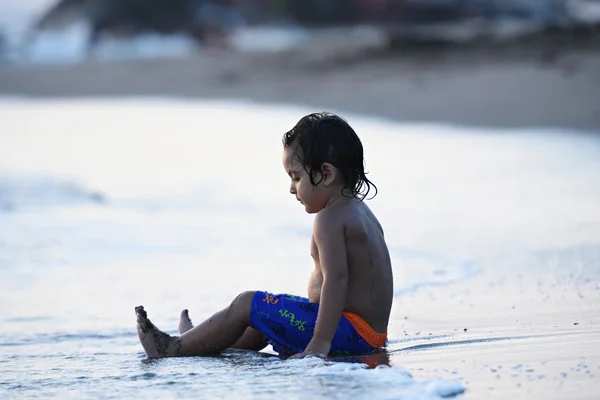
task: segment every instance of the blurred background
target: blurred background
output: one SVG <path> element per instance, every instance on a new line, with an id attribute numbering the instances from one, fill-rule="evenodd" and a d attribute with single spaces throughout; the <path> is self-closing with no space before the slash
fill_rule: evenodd
<path id="1" fill-rule="evenodd" d="M 159 95 L 212 98 L 241 98 L 270 103 L 293 103 L 381 116 L 404 121 L 446 122 L 480 126 L 555 126 L 597 130 L 600 125 L 600 107 L 595 99 L 600 72 L 599 44 L 600 0 L 285 0 L 4 0 L 0 6 L 0 94 L 44 96 L 94 96 Z"/>

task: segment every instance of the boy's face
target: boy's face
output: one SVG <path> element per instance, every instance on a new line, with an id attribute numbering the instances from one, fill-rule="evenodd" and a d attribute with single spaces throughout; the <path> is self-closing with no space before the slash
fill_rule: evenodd
<path id="1" fill-rule="evenodd" d="M 282 160 L 284 168 L 291 180 L 290 193 L 294 195 L 299 202 L 304 205 L 306 212 L 310 214 L 319 212 L 324 208 L 328 200 L 327 191 L 323 186 L 322 182 L 315 186 L 310 181 L 310 177 L 300 162 L 299 158 L 295 152 L 297 151 L 295 145 L 291 145 L 284 148 Z"/>

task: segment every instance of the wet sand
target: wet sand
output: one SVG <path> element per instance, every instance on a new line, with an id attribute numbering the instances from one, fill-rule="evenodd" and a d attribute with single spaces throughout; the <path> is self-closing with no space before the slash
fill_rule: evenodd
<path id="1" fill-rule="evenodd" d="M 432 372 L 441 378 L 458 380 L 467 390 L 464 398 L 477 399 L 596 399 L 600 393 L 600 312 L 600 292 L 596 283 L 578 286 L 548 287 L 544 290 L 524 290 L 518 293 L 513 282 L 500 283 L 486 275 L 457 286 L 421 292 L 400 299 L 397 305 L 406 318 L 402 327 L 408 338 L 423 338 L 404 347 L 403 351 L 392 354 L 391 360 L 394 364 L 409 369 L 415 378 L 431 377 Z"/>

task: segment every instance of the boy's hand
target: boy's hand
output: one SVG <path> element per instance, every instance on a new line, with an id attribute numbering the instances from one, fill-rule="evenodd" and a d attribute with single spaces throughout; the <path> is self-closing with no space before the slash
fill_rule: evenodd
<path id="1" fill-rule="evenodd" d="M 320 341 L 313 338 L 309 343 L 304 351 L 304 352 L 293 355 L 288 359 L 300 359 L 304 358 L 308 356 L 313 356 L 321 358 L 326 358 L 329 352 L 332 344 L 325 341 Z"/>
<path id="2" fill-rule="evenodd" d="M 312 356 L 320 358 L 326 358 L 326 355 L 323 353 L 318 353 L 308 352 L 304 351 L 306 352 L 300 353 L 294 354 L 294 355 L 288 358 L 289 359 L 302 359 L 309 356 Z"/>

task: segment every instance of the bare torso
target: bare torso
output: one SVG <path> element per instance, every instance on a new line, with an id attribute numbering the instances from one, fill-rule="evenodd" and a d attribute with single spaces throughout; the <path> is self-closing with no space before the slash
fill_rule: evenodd
<path id="1" fill-rule="evenodd" d="M 352 202 L 336 209 L 336 219 L 343 221 L 348 265 L 348 283 L 344 311 L 352 312 L 360 316 L 378 333 L 386 333 L 393 296 L 393 278 L 389 253 L 385 242 L 382 228 L 375 216 L 363 202 Z M 313 237 L 311 241 L 311 254 L 315 264 L 315 268 L 310 277 L 308 284 L 308 297 L 311 302 L 320 303 L 323 279 L 317 246 Z"/>

